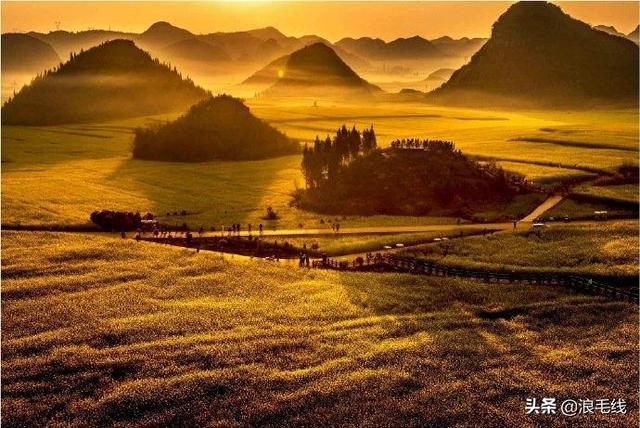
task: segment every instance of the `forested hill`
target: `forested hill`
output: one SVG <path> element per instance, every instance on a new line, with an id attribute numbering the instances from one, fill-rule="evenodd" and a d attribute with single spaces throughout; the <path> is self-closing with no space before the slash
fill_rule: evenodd
<path id="1" fill-rule="evenodd" d="M 559 7 L 550 3 L 525 1 L 511 6 L 494 24 L 490 40 L 474 55 L 469 63 L 456 71 L 446 83 L 431 94 L 431 98 L 452 101 L 474 95 L 486 100 L 493 96 L 526 100 L 533 104 L 546 103 L 577 104 L 591 99 L 619 102 L 629 101 L 637 103 L 638 87 L 638 46 L 629 40 L 599 31 L 563 13 Z"/>
<path id="2" fill-rule="evenodd" d="M 381 92 L 380 88 L 365 81 L 341 59 L 332 48 L 322 43 L 318 42 L 303 48 L 291 54 L 288 58 L 285 67 L 280 70 L 279 77 L 267 92 L 272 95 L 312 95 L 316 96 L 342 94 L 346 92 L 366 94 Z"/>
<path id="3" fill-rule="evenodd" d="M 183 78 L 178 71 L 156 60 L 129 40 L 113 40 L 71 56 L 68 61 L 56 68 L 36 77 L 30 85 L 24 87 L 2 107 L 2 124 L 25 125 L 46 125 L 98 121 L 184 110 L 189 106 L 207 96 L 207 92 L 193 83 L 190 79 Z"/>
<path id="4" fill-rule="evenodd" d="M 483 165 L 461 153 L 452 142 L 414 139 L 391 142 L 391 149 L 380 150 L 376 148 L 374 131 L 365 129 L 361 135 L 355 128 L 350 131 L 343 127 L 334 138 L 323 141 L 317 139 L 313 147 L 303 150 L 302 171 L 306 181 L 306 189 L 297 191 L 293 203 L 301 208 L 329 214 L 373 215 L 454 215 L 463 217 L 509 201 L 518 194 L 531 192 L 525 182 L 519 177 L 506 174 L 501 168 L 491 165 Z"/>
<path id="5" fill-rule="evenodd" d="M 222 95 L 206 99 L 190 108 L 188 112 L 176 120 L 162 125 L 137 129 L 133 147 L 133 157 L 138 159 L 189 162 L 201 162 L 215 159 L 228 160 L 238 160 L 261 159 L 299 152 L 300 148 L 298 144 L 252 114 L 249 109 L 241 100 L 225 95 Z"/>

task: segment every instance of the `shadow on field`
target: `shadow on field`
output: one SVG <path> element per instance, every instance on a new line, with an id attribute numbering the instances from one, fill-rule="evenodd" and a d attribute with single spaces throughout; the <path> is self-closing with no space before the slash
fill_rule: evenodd
<path id="1" fill-rule="evenodd" d="M 289 192 L 293 190 L 293 181 L 287 176 L 298 174 L 299 164 L 299 156 L 289 156 L 255 161 L 217 161 L 198 163 L 147 161 L 131 159 L 124 160 L 107 179 L 109 186 L 122 191 L 134 191 L 149 202 L 147 207 L 130 207 L 130 210 L 148 211 L 157 215 L 162 223 L 180 226 L 185 223 L 192 229 L 198 229 L 201 225 L 208 231 L 212 226 L 219 230 L 221 224 L 241 223 L 244 230 L 247 223 L 252 223 L 256 229 L 261 216 L 265 215 L 268 206 L 272 206 L 277 213 L 287 209 L 290 198 Z M 184 210 L 186 215 L 174 215 Z"/>

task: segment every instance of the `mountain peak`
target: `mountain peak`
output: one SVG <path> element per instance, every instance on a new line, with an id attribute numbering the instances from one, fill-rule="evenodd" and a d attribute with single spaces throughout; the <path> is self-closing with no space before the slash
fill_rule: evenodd
<path id="1" fill-rule="evenodd" d="M 494 23 L 492 31 L 492 37 L 500 36 L 503 32 L 508 34 L 514 32 L 520 33 L 529 32 L 536 34 L 546 32 L 568 19 L 572 19 L 567 15 L 556 5 L 542 1 L 521 1 L 514 4 Z"/>
<path id="2" fill-rule="evenodd" d="M 337 54 L 331 47 L 321 42 L 316 42 L 308 45 L 292 53 L 288 58 L 285 65 L 278 70 L 278 78 L 268 92 L 280 95 L 299 94 L 303 93 L 316 96 L 329 95 L 337 89 L 370 93 L 381 91 L 378 87 L 370 84 L 358 76 Z"/>
<path id="3" fill-rule="evenodd" d="M 453 101 L 473 93 L 480 99 L 489 95 L 502 98 L 517 99 L 536 104 L 570 104 L 590 99 L 605 99 L 623 102 L 637 98 L 638 86 L 638 47 L 626 39 L 609 35 L 567 15 L 557 6 L 549 3 L 524 1 L 511 6 L 494 24 L 491 38 L 471 59 L 469 63 L 456 71 L 446 83 L 434 92 L 434 96 L 444 96 Z"/>
<path id="4" fill-rule="evenodd" d="M 631 40 L 638 44 L 639 42 L 640 25 L 636 27 L 635 30 L 628 34 L 626 37 Z"/>
<path id="5" fill-rule="evenodd" d="M 148 53 L 138 48 L 131 40 L 118 39 L 109 41 L 72 56 L 67 62 L 35 79 L 7 102 L 2 108 L 3 124 L 46 125 L 69 123 L 80 123 L 169 112 L 182 109 L 205 97 L 207 93 L 191 81 L 183 79 L 177 72 L 151 58 Z"/>
<path id="6" fill-rule="evenodd" d="M 176 42 L 194 37 L 194 34 L 185 29 L 177 27 L 165 21 L 160 21 L 153 24 L 144 32 L 139 35 L 136 39 L 139 42 L 146 48 L 161 48 Z"/>
<path id="7" fill-rule="evenodd" d="M 148 29 L 143 33 L 146 33 L 156 31 L 163 31 L 167 30 L 178 29 L 178 27 L 176 27 L 170 23 L 166 21 L 159 21 L 150 25 Z"/>

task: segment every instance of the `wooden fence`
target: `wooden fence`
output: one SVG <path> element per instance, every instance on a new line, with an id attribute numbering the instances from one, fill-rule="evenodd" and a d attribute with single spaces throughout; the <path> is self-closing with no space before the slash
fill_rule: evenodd
<path id="1" fill-rule="evenodd" d="M 564 286 L 591 294 L 602 295 L 614 299 L 638 303 L 638 289 L 628 290 L 622 289 L 585 276 L 563 272 L 538 272 L 474 269 L 451 266 L 432 261 L 386 254 L 377 254 L 373 257 L 351 262 L 327 258 L 313 261 L 312 267 L 319 268 L 341 270 L 364 271 L 379 269 L 416 274 L 449 277 L 447 276 L 481 280 L 488 283 L 495 282 L 559 285 Z"/>

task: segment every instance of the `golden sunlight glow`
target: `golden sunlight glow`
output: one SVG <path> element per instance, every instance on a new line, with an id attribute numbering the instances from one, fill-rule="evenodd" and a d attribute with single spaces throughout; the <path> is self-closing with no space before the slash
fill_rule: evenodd
<path id="1" fill-rule="evenodd" d="M 282 78 L 284 75 L 285 74 L 283 69 L 279 69 L 277 73 L 279 78 Z"/>
<path id="2" fill-rule="evenodd" d="M 489 37 L 492 23 L 511 5 L 510 1 L 478 2 L 461 1 L 451 2 L 434 1 L 420 2 L 325 2 L 244 1 L 238 2 L 137 2 L 129 1 L 107 2 L 103 1 L 87 2 L 22 2 L 2 1 L 2 32 L 52 31 L 58 28 L 69 31 L 85 30 L 89 28 L 109 28 L 127 31 L 141 32 L 157 21 L 166 21 L 196 33 L 245 30 L 273 26 L 287 35 L 296 36 L 316 34 L 335 42 L 343 37 L 373 36 L 389 40 L 399 37 L 409 37 L 417 34 L 430 39 L 446 35 L 453 37 Z M 632 31 L 638 23 L 638 7 L 636 2 L 558 2 L 564 11 L 576 18 L 594 25 L 601 24 L 612 25 L 626 34 Z"/>

